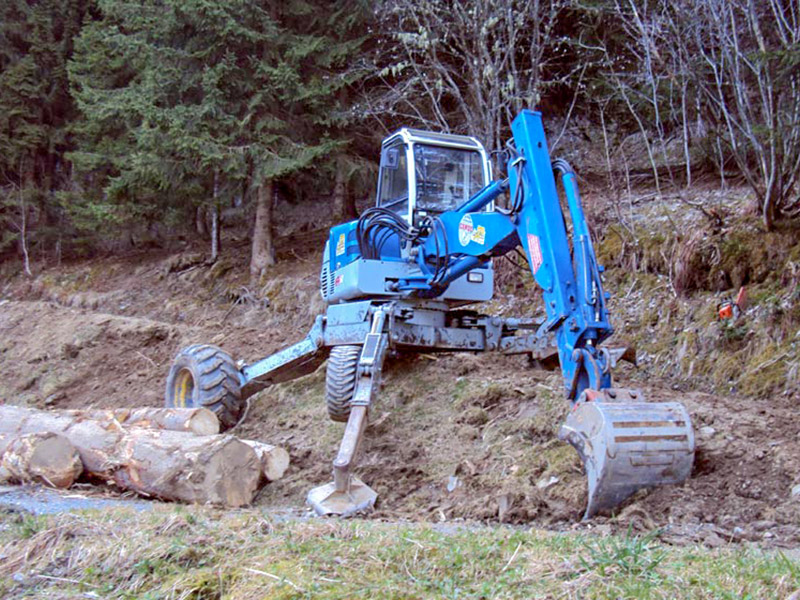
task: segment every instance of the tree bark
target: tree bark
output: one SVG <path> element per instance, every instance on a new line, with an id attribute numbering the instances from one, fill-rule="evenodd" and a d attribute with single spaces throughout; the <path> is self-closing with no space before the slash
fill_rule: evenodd
<path id="1" fill-rule="evenodd" d="M 18 483 L 33 482 L 43 483 L 55 488 L 69 488 L 77 479 L 83 470 L 79 455 L 73 444 L 65 436 L 49 432 L 42 432 L 19 435 L 0 435 L 0 482 L 5 481 Z"/>
<path id="2" fill-rule="evenodd" d="M 64 411 L 60 414 L 79 418 L 113 422 L 125 427 L 133 426 L 154 429 L 187 432 L 197 435 L 214 435 L 220 432 L 219 419 L 213 411 L 205 408 L 169 408 L 145 407 L 134 409 L 88 409 Z"/>
<path id="3" fill-rule="evenodd" d="M 257 201 L 252 246 L 250 269 L 251 285 L 257 285 L 269 267 L 275 264 L 275 259 L 272 232 L 273 195 L 274 185 L 270 179 L 260 186 L 257 191 Z"/>
<path id="4" fill-rule="evenodd" d="M 337 159 L 336 164 L 336 171 L 333 198 L 334 211 L 333 212 L 335 222 L 338 223 L 356 218 L 355 198 L 348 194 L 347 185 L 347 166 L 343 156 L 340 155 Z"/>
<path id="5" fill-rule="evenodd" d="M 205 206 L 201 205 L 196 207 L 195 222 L 196 232 L 199 237 L 206 239 L 208 235 L 208 228 L 206 223 Z"/>
<path id="6" fill-rule="evenodd" d="M 32 276 L 30 265 L 30 258 L 28 248 L 28 208 L 25 199 L 25 194 L 26 184 L 31 175 L 30 175 L 23 180 L 21 177 L 19 188 L 19 205 L 21 214 L 20 237 L 20 245 L 23 256 L 23 270 L 25 274 L 30 277 Z M 20 157 L 20 175 L 23 171 L 23 159 Z"/>
<path id="7" fill-rule="evenodd" d="M 211 263 L 216 262 L 219 256 L 220 248 L 220 227 L 219 210 L 215 203 L 211 208 Z"/>
<path id="8" fill-rule="evenodd" d="M 269 482 L 278 480 L 283 477 L 290 463 L 290 458 L 288 453 L 285 449 L 260 442 L 248 440 L 241 440 L 246 444 L 252 448 L 256 453 L 261 463 L 263 476 Z"/>
<path id="9" fill-rule="evenodd" d="M 218 258 L 220 249 L 220 234 L 219 227 L 220 223 L 218 201 L 218 174 L 215 170 L 213 185 L 213 199 L 211 209 L 211 262 L 215 262 Z"/>
<path id="10" fill-rule="evenodd" d="M 143 495 L 157 497 L 168 500 L 236 507 L 251 504 L 263 473 L 257 454 L 251 447 L 230 435 L 200 436 L 184 432 L 147 430 L 143 428 L 124 428 L 114 421 L 84 420 L 78 417 L 12 406 L 0 406 L 0 434 L 16 435 L 49 431 L 64 435 L 77 449 L 86 473 Z"/>

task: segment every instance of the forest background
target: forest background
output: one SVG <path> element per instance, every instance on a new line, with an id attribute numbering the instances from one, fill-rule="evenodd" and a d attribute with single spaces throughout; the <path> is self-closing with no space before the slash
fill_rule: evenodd
<path id="1" fill-rule="evenodd" d="M 637 185 L 649 185 L 658 198 L 668 190 L 714 222 L 721 214 L 681 193 L 700 177 L 743 183 L 751 189 L 752 209 L 767 232 L 800 215 L 800 9 L 796 0 L 503 0 L 488 2 L 429 0 L 330 1 L 196 0 L 3 0 L 0 10 L 0 261 L 17 264 L 26 274 L 60 261 L 184 239 L 205 238 L 213 261 L 223 252 L 221 230 L 234 225 L 249 232 L 251 278 L 263 279 L 276 259 L 272 235 L 282 227 L 275 203 L 331 203 L 331 223 L 356 216 L 357 202 L 373 195 L 380 139 L 401 125 L 475 135 L 488 147 L 499 172 L 512 118 L 522 107 L 543 110 L 553 152 L 570 158 L 589 148 L 600 160 L 574 160 L 579 172 L 617 199 Z"/>

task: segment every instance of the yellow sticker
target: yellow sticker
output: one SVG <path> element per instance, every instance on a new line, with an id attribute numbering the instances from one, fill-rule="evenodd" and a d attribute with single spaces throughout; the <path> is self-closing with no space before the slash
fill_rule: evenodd
<path id="1" fill-rule="evenodd" d="M 472 234 L 472 241 L 482 245 L 485 243 L 485 230 L 484 226 L 479 226 L 475 228 Z"/>
<path id="2" fill-rule="evenodd" d="M 339 256 L 345 253 L 345 236 L 344 234 L 340 234 L 337 244 L 336 249 L 336 256 Z"/>

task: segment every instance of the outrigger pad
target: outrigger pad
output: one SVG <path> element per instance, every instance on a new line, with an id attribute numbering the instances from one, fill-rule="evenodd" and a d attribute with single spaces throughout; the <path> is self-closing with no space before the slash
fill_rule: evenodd
<path id="1" fill-rule="evenodd" d="M 331 483 L 316 487 L 309 491 L 307 498 L 307 502 L 319 516 L 336 515 L 346 517 L 361 512 L 367 512 L 373 508 L 377 497 L 377 493 L 355 476 L 351 476 L 348 491 L 337 491 L 335 483 Z"/>
<path id="2" fill-rule="evenodd" d="M 648 403 L 643 401 L 641 391 L 609 388 L 601 393 L 592 392 L 593 400 L 583 400 L 576 403 L 557 436 L 574 446 L 583 461 L 588 481 L 588 500 L 584 520 L 600 512 L 612 510 L 639 489 L 650 486 L 681 483 L 689 477 L 694 459 L 695 439 L 689 415 L 685 407 L 678 402 Z"/>

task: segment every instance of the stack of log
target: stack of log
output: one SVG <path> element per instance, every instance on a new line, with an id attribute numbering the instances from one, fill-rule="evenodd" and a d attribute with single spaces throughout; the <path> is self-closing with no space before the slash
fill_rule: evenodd
<path id="1" fill-rule="evenodd" d="M 81 476 L 110 483 L 145 496 L 166 500 L 237 507 L 250 504 L 262 484 L 282 478 L 289 464 L 289 455 L 284 449 L 259 442 L 242 440 L 232 435 L 220 435 L 218 417 L 207 409 L 177 409 L 153 408 L 102 410 L 44 411 L 21 407 L 2 405 L 0 409 L 0 482 L 39 482 L 57 488 L 67 488 Z"/>

